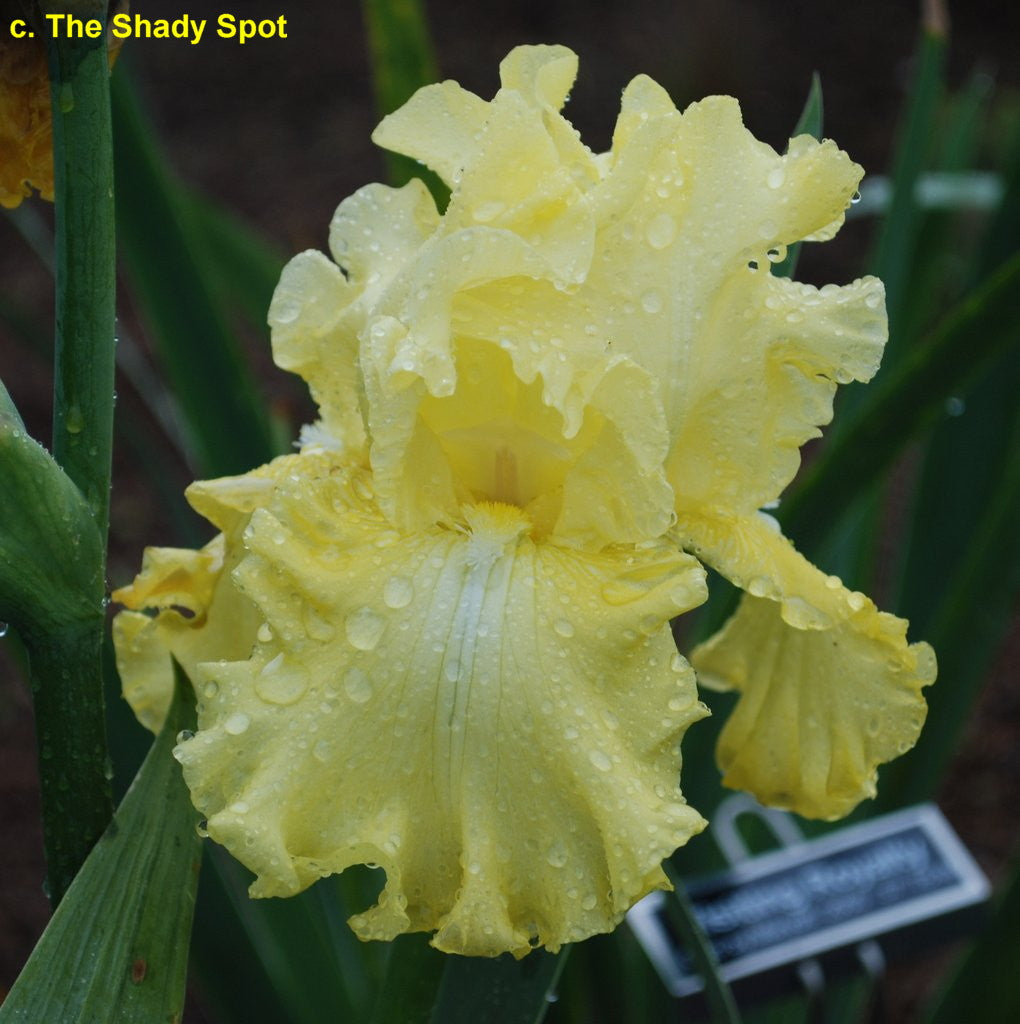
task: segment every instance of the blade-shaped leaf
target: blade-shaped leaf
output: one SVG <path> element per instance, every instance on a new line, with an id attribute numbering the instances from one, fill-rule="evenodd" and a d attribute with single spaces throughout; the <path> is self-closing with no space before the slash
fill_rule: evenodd
<path id="1" fill-rule="evenodd" d="M 98 1021 L 117 1021 L 126 1024 L 179 1020 L 184 998 L 188 944 L 200 858 L 195 814 L 180 769 L 171 754 L 179 730 L 195 724 L 191 688 L 179 673 L 176 697 L 166 723 L 114 818 L 78 874 L 0 1010 L 0 1024 L 17 1021 L 74 1024 Z"/>
<path id="2" fill-rule="evenodd" d="M 816 71 L 813 75 L 807 99 L 797 123 L 792 133 L 791 138 L 806 134 L 818 140 L 822 138 L 824 106 L 820 78 Z M 791 278 L 796 270 L 802 243 L 798 241 L 789 247 L 785 258 L 771 267 L 774 276 Z"/>
<path id="3" fill-rule="evenodd" d="M 369 52 L 377 110 L 380 116 L 390 113 L 406 102 L 417 89 L 437 80 L 437 70 L 423 4 L 418 0 L 361 0 L 368 38 Z M 386 153 L 386 164 L 391 185 L 403 185 L 413 177 L 421 178 L 430 189 L 440 209 L 444 208 L 449 198 L 449 191 L 438 176 L 413 159 L 399 154 Z"/>
<path id="4" fill-rule="evenodd" d="M 943 318 L 924 344 L 918 345 L 872 386 L 871 392 L 856 414 L 802 476 L 798 488 L 781 511 L 781 519 L 793 538 L 810 550 L 832 523 L 832 510 L 847 509 L 889 466 L 906 444 L 933 421 L 949 397 L 962 394 L 989 362 L 1017 342 L 1015 322 L 1020 275 L 1020 256 L 1016 256 Z"/>
<path id="5" fill-rule="evenodd" d="M 492 959 L 448 956 L 431 1018 L 431 1024 L 474 1024 L 479 1021 L 498 1021 L 502 1024 L 539 1024 L 544 1018 L 570 949 L 568 945 L 555 954 L 537 950 L 518 961 L 508 954 Z"/>
<path id="6" fill-rule="evenodd" d="M 207 237 L 195 224 L 196 210 L 180 199 L 180 189 L 167 170 L 165 158 L 158 151 L 136 97 L 119 67 L 112 88 L 117 184 L 117 221 L 120 246 L 134 289 L 187 422 L 191 447 L 198 453 L 200 474 L 213 476 L 241 472 L 270 459 L 274 455 L 267 418 L 251 377 L 205 273 Z"/>
<path id="7" fill-rule="evenodd" d="M 103 545 L 94 519 L 80 491 L 45 449 L 29 436 L 5 388 L 0 384 L 0 475 L 4 481 L 0 491 L 0 618 L 14 622 L 25 635 L 47 632 L 71 621 L 86 620 L 100 614 L 99 598 L 102 592 Z"/>

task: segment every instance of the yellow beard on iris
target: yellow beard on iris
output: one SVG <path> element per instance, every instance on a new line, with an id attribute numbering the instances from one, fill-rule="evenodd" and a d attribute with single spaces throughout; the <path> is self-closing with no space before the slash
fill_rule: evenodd
<path id="1" fill-rule="evenodd" d="M 820 817 L 841 816 L 873 791 L 877 765 L 912 745 L 925 715 L 920 689 L 935 677 L 930 648 L 905 642 L 906 625 L 806 562 L 759 509 L 773 503 L 797 470 L 800 446 L 828 421 L 836 383 L 874 374 L 886 334 L 880 281 L 817 289 L 771 277 L 766 254 L 796 240 L 832 237 L 862 173 L 833 143 L 797 138 L 781 156 L 744 130 L 735 101 L 715 96 L 679 114 L 660 87 L 642 76 L 626 89 L 610 152 L 592 155 L 559 112 L 576 73 L 576 57 L 562 47 L 519 47 L 501 64 L 502 89 L 487 103 L 451 82 L 425 88 L 379 126 L 375 140 L 429 164 L 453 190 L 442 217 L 422 184 L 364 187 L 340 205 L 330 229 L 330 254 L 303 252 L 286 266 L 270 310 L 275 362 L 308 381 L 321 418 L 303 431 L 301 451 L 240 477 L 192 485 L 188 500 L 222 532 L 202 552 L 151 549 L 113 627 L 126 696 L 146 723 L 157 728 L 171 694 L 170 651 L 184 665 L 199 694 L 199 731 L 175 750 L 210 834 L 256 873 L 253 896 L 289 895 L 353 863 L 379 864 L 387 878 L 379 903 L 350 921 L 364 939 L 428 930 L 439 949 L 472 955 L 523 954 L 611 929 L 640 895 L 668 884 L 660 862 L 705 824 L 681 797 L 679 739 L 704 712 L 668 621 L 705 599 L 704 561 L 750 593 L 722 632 L 693 654 L 706 684 L 742 691 L 718 750 L 726 781 L 775 804 Z"/>

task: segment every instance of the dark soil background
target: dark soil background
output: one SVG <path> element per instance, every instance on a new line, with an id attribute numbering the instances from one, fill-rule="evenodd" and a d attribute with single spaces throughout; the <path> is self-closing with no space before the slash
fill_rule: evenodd
<path id="1" fill-rule="evenodd" d="M 559 41 L 578 51 L 581 69 L 567 112 L 594 149 L 607 148 L 622 88 L 636 73 L 648 73 L 668 89 L 679 107 L 710 93 L 738 96 L 748 127 L 760 138 L 781 149 L 800 112 L 814 71 L 820 72 L 825 98 L 825 131 L 872 174 L 886 171 L 919 32 L 920 5 L 908 0 L 861 0 L 852 4 L 802 0 L 561 0 L 427 0 L 441 74 L 489 98 L 498 86 L 497 64 L 515 44 Z M 306 247 L 325 248 L 329 220 L 340 199 L 384 174 L 382 158 L 368 138 L 377 119 L 373 109 L 363 25 L 356 0 L 314 0 L 183 5 L 179 0 L 135 0 L 133 11 L 151 17 L 208 17 L 230 10 L 243 17 L 287 17 L 287 40 L 255 40 L 243 46 L 213 37 L 211 26 L 197 47 L 180 40 L 130 41 L 124 52 L 176 171 L 184 181 L 250 223 L 284 258 Z M 10 986 L 47 920 L 30 700 L 12 641 L 0 642 L 0 994 Z M 1020 636 L 1015 632 L 1005 645 L 939 802 L 984 869 L 998 881 L 1017 849 L 1020 782 Z M 52 278 L 5 217 L 0 219 L 0 299 L 25 323 L 34 345 L 0 327 L 0 372 L 33 435 L 49 443 Z M 950 85 L 959 86 L 977 69 L 986 72 L 1003 90 L 1020 88 L 1020 4 L 975 0 L 951 6 Z M 182 543 L 162 500 L 149 489 L 137 455 L 123 444 L 116 455 L 109 576 L 114 586 L 127 582 L 138 569 L 143 545 Z M 872 225 L 859 220 L 826 246 L 813 247 L 798 276 L 806 280 L 844 282 L 859 273 Z M 302 385 L 270 365 L 266 332 L 247 331 L 244 346 L 276 411 L 293 430 L 310 416 Z M 890 1020 L 904 1020 L 952 963 L 952 949 L 912 967 L 895 967 L 884 984 Z M 121 299 L 121 329 L 146 350 L 145 336 L 125 292 Z M 193 478 L 182 459 L 172 458 L 169 485 L 179 491 Z M 129 381 L 120 380 L 121 408 L 140 405 Z M 52 219 L 46 203 L 29 202 L 45 227 Z"/>

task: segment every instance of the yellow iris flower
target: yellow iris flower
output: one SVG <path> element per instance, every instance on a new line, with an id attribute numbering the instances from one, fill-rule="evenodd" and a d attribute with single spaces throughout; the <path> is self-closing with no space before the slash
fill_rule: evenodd
<path id="1" fill-rule="evenodd" d="M 882 284 L 873 279 L 819 290 L 770 276 L 767 259 L 793 240 L 832 236 L 863 173 L 832 143 L 796 138 L 782 157 L 746 132 L 734 100 L 712 97 L 679 113 L 659 86 L 641 76 L 626 89 L 610 152 L 593 155 L 559 112 L 576 75 L 576 56 L 563 47 L 518 47 L 501 64 L 502 87 L 490 103 L 449 82 L 424 88 L 377 128 L 376 142 L 429 164 L 453 190 L 442 217 L 420 181 L 397 189 L 372 184 L 341 203 L 330 229 L 331 258 L 307 251 L 286 266 L 270 310 L 275 362 L 304 376 L 320 408 L 320 421 L 302 431 L 302 450 L 243 476 L 192 485 L 188 500 L 222 532 L 202 552 L 150 549 L 137 581 L 114 596 L 129 607 L 114 621 L 125 694 L 145 723 L 157 728 L 170 697 L 170 650 L 196 683 L 200 730 L 175 750 L 210 834 L 256 873 L 253 896 L 289 895 L 355 862 L 382 866 L 387 883 L 377 905 L 350 920 L 360 937 L 387 939 L 409 930 L 430 930 L 439 949 L 472 955 L 523 954 L 611 929 L 641 895 L 667 884 L 660 862 L 705 824 L 679 792 L 679 738 L 702 714 L 691 669 L 675 648 L 668 621 L 705 599 L 703 560 L 754 595 L 693 659 L 705 683 L 743 692 L 720 741 L 725 780 L 771 803 L 821 817 L 840 816 L 873 791 L 876 766 L 913 744 L 925 712 L 919 690 L 935 677 L 930 648 L 905 643 L 905 624 L 804 562 L 763 513 L 797 471 L 800 445 L 829 420 L 836 383 L 874 374 L 885 338 Z"/>
<path id="2" fill-rule="evenodd" d="M 53 200 L 53 176 L 50 92 L 45 49 L 35 41 L 22 41 L 9 38 L 0 43 L 0 207 L 15 208 L 35 187 L 46 200 Z"/>

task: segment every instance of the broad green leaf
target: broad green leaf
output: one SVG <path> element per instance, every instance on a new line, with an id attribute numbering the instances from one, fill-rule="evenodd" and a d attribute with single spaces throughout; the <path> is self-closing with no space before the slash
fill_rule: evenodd
<path id="1" fill-rule="evenodd" d="M 822 90 L 819 76 L 816 71 L 812 76 L 812 80 L 804 107 L 791 135 L 791 139 L 806 134 L 820 141 L 822 136 L 824 113 Z M 772 266 L 772 275 L 781 277 L 792 278 L 797 266 L 802 243 L 798 242 L 789 247 L 785 259 Z"/>
<path id="2" fill-rule="evenodd" d="M 429 1024 L 448 957 L 429 945 L 427 936 L 419 933 L 400 935 L 387 945 L 389 950 L 385 975 L 371 1019 L 371 1024 Z"/>
<path id="3" fill-rule="evenodd" d="M 922 344 L 916 345 L 901 361 L 872 384 L 866 400 L 801 477 L 796 490 L 780 511 L 781 519 L 792 537 L 810 551 L 818 543 L 837 515 L 876 482 L 910 440 L 931 425 L 950 397 L 963 395 L 984 367 L 1016 343 L 1015 315 L 1020 276 L 1019 254 L 949 312 Z"/>
<path id="4" fill-rule="evenodd" d="M 1020 865 L 1018 865 L 994 902 L 991 918 L 941 991 L 929 1007 L 924 1019 L 929 1024 L 957 1024 L 962 1021 L 1002 1022 L 1020 1020 L 1020 985 L 1017 980 L 1016 966 L 1020 961 L 1020 929 L 1016 928 L 1020 914 Z"/>
<path id="5" fill-rule="evenodd" d="M 879 809 L 929 798 L 935 791 L 957 745 L 982 682 L 1020 594 L 1020 531 L 1016 530 L 1020 512 L 1020 420 L 1014 396 L 1013 423 L 1003 440 L 1005 457 L 996 486 L 980 514 L 968 524 L 964 554 L 938 582 L 938 592 L 941 599 L 925 628 L 924 634 L 934 647 L 939 659 L 940 683 L 929 694 L 929 717 L 915 749 L 886 769 L 879 795 Z M 1009 365 L 1015 370 L 1020 364 L 1020 358 L 1012 358 Z"/>
<path id="6" fill-rule="evenodd" d="M 674 885 L 674 892 L 667 897 L 667 913 L 703 981 L 705 995 L 715 1024 L 740 1024 L 741 1017 L 729 986 L 719 974 L 719 964 L 713 947 L 696 916 L 682 880 L 673 871 L 667 870 Z"/>
<path id="7" fill-rule="evenodd" d="M 179 202 L 192 210 L 189 217 L 200 239 L 200 249 L 205 256 L 204 269 L 206 278 L 216 291 L 218 301 L 224 309 L 236 305 L 253 324 L 261 328 L 265 326 L 270 302 L 286 260 L 274 251 L 265 240 L 229 212 L 184 186 L 180 186 Z"/>
<path id="8" fill-rule="evenodd" d="M 508 954 L 492 959 L 448 956 L 429 1024 L 476 1024 L 480 1021 L 498 1021 L 502 1024 L 540 1024 L 549 1008 L 551 998 L 570 949 L 568 945 L 556 954 L 536 950 L 517 962 Z"/>
<path id="9" fill-rule="evenodd" d="M 892 197 L 889 211 L 881 226 L 871 268 L 885 283 L 891 338 L 886 351 L 886 362 L 897 356 L 901 347 L 900 326 L 903 304 L 908 300 L 908 285 L 920 222 L 914 189 L 929 156 L 939 102 L 943 92 L 946 39 L 942 26 L 925 24 L 917 57 L 917 68 L 898 140 L 892 175 Z"/>
<path id="10" fill-rule="evenodd" d="M 149 327 L 187 424 L 190 443 L 199 458 L 198 472 L 205 477 L 239 473 L 270 459 L 274 454 L 267 417 L 251 377 L 204 270 L 208 256 L 206 235 L 196 223 L 195 207 L 181 201 L 181 193 L 157 147 L 123 68 L 118 67 L 112 87 L 117 185 L 117 226 L 121 251 L 142 316 Z"/>
<path id="11" fill-rule="evenodd" d="M 377 111 L 380 117 L 392 112 L 405 103 L 419 87 L 438 81 L 437 69 L 422 0 L 362 0 Z M 387 152 L 385 158 L 390 184 L 403 185 L 413 177 L 421 178 L 430 189 L 440 209 L 444 208 L 449 198 L 449 191 L 435 174 L 411 158 Z"/>
<path id="12" fill-rule="evenodd" d="M 188 696 L 190 687 L 179 674 L 176 696 L 168 719 L 115 816 L 68 891 L 0 1010 L 0 1024 L 11 1022 L 85 1024 L 99 1021 L 126 1024 L 178 1021 L 183 1007 L 189 933 L 198 875 L 200 846 L 195 828 L 197 819 L 179 768 L 171 753 L 180 729 L 194 726 L 194 705 Z"/>
<path id="13" fill-rule="evenodd" d="M 59 629 L 69 623 L 80 623 L 101 616 L 103 546 L 95 520 L 80 491 L 45 449 L 29 436 L 5 388 L 0 384 L 0 518 L 0 619 L 14 623 L 27 638 Z"/>

